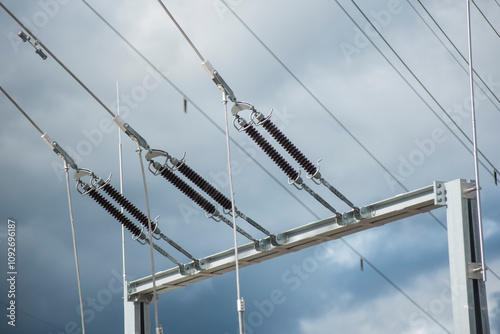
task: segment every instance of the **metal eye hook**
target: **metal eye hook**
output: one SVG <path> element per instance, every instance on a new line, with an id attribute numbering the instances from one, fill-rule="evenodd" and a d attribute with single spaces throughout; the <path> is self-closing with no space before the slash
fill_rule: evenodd
<path id="1" fill-rule="evenodd" d="M 301 176 L 301 168 L 299 168 L 298 171 L 298 175 L 296 179 L 292 181 L 291 182 L 289 178 L 288 181 L 288 183 L 289 185 L 293 185 L 295 187 L 299 190 L 301 190 L 303 189 L 302 180 L 300 174 Z"/>
<path id="2" fill-rule="evenodd" d="M 179 169 L 185 162 L 186 152 L 184 152 L 182 158 L 179 160 L 173 157 L 170 157 L 169 160 L 172 165 L 173 166 L 168 166 L 168 161 L 165 162 L 165 163 L 171 171 L 175 171 Z"/>
<path id="3" fill-rule="evenodd" d="M 155 224 L 155 226 L 152 232 L 153 239 L 154 237 L 156 240 L 160 240 L 161 238 L 161 237 L 159 234 L 157 238 L 155 235 L 155 233 L 158 228 L 158 220 L 160 216 L 159 214 L 154 220 Z"/>
<path id="4" fill-rule="evenodd" d="M 132 238 L 133 240 L 138 242 L 142 245 L 145 245 L 147 242 L 145 240 L 142 242 L 139 240 L 144 239 L 145 239 L 144 232 L 143 234 L 143 230 L 141 227 L 141 234 L 137 236 L 132 236 Z"/>
<path id="5" fill-rule="evenodd" d="M 153 160 L 150 160 L 150 164 L 148 166 L 149 171 L 155 176 L 156 176 L 162 173 L 167 167 L 166 165 L 162 165 L 158 163 Z M 152 164 L 155 170 L 152 170 L 151 168 Z M 161 168 L 159 167 L 156 166 L 161 166 Z"/>
<path id="6" fill-rule="evenodd" d="M 264 117 L 263 114 L 258 111 L 254 109 L 250 115 L 250 118 L 252 122 L 253 123 L 257 126 L 259 126 L 266 122 L 269 118 L 271 118 L 273 111 L 273 109 L 271 109 L 268 115 Z M 256 117 L 257 121 L 255 119 Z"/>

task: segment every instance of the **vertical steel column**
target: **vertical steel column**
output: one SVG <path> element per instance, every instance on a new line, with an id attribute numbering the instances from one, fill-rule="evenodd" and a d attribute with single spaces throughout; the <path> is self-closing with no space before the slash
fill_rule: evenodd
<path id="1" fill-rule="evenodd" d="M 151 334 L 150 317 L 150 303 L 145 301 L 140 301 L 136 302 L 132 301 L 125 302 L 125 334 Z"/>
<path id="2" fill-rule="evenodd" d="M 490 334 L 488 315 L 485 284 L 482 278 L 482 271 L 480 258 L 479 231 L 477 219 L 477 211 L 475 185 L 473 181 L 469 183 L 464 180 L 456 180 L 446 183 L 447 219 L 449 254 L 454 330 L 455 334 Z"/>

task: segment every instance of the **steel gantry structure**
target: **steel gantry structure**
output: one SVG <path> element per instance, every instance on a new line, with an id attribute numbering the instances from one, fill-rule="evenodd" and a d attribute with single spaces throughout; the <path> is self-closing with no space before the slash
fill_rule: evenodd
<path id="1" fill-rule="evenodd" d="M 259 240 L 259 244 L 249 243 L 238 247 L 240 267 L 248 266 L 319 244 L 419 214 L 446 207 L 454 330 L 455 334 L 489 333 L 489 326 L 485 285 L 481 273 L 482 268 L 479 262 L 479 236 L 474 181 L 456 180 L 449 182 L 435 182 L 430 186 L 406 193 L 343 213 L 341 218 L 334 216 L 317 221 L 277 234 L 274 241 L 269 237 Z M 156 273 L 156 290 L 159 294 L 190 285 L 212 277 L 233 271 L 235 267 L 234 249 L 231 249 L 167 270 Z M 125 309 L 125 334 L 150 334 L 149 305 L 152 300 L 153 283 L 152 276 L 128 282 Z"/>

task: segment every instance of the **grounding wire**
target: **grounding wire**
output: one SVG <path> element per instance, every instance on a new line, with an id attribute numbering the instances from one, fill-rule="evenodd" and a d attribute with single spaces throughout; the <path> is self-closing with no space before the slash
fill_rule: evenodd
<path id="1" fill-rule="evenodd" d="M 417 0 L 417 1 L 426 13 L 438 28 L 448 41 L 454 48 L 459 55 L 460 55 L 464 62 L 468 65 L 468 61 L 466 58 L 442 28 L 441 26 L 435 19 L 432 15 L 422 3 L 420 0 Z M 499 104 L 500 104 L 500 100 L 497 96 L 490 88 L 487 84 L 478 73 L 474 70 L 474 73 L 486 87 L 488 91 L 489 91 Z M 497 110 L 499 110 L 500 112 L 500 110 L 497 106 Z M 464 70 L 468 73 L 467 69 Z"/>
<path id="2" fill-rule="evenodd" d="M 472 2 L 476 8 L 488 24 L 498 37 L 500 38 L 500 34 L 498 32 L 488 19 L 483 12 L 479 7 L 474 0 L 472 0 Z"/>
<path id="3" fill-rule="evenodd" d="M 416 9 L 410 1 L 411 0 L 406 0 L 409 5 L 429 30 L 436 38 L 440 43 L 448 52 L 455 61 L 463 70 L 466 75 L 469 75 L 467 67 L 462 64 L 459 60 L 453 53 L 424 19 L 422 16 Z M 500 108 L 485 91 L 484 88 L 479 85 L 475 79 L 475 81 L 478 87 L 481 91 L 498 111 L 500 111 Z M 477 76 L 488 91 L 498 100 L 495 94 L 488 85 L 477 72 L 473 69 L 476 78 Z M 468 62 L 458 50 L 455 46 L 455 50 L 461 55 L 467 66 Z M 453 43 L 449 39 L 448 40 L 452 45 Z"/>
<path id="4" fill-rule="evenodd" d="M 82 333 L 85 334 L 85 320 L 83 306 L 83 301 L 81 283 L 80 272 L 77 249 L 76 238 L 72 206 L 71 194 L 70 190 L 69 171 L 69 167 L 66 159 L 63 159 L 64 163 L 64 169 L 66 177 L 66 181 L 67 191 L 69 210 L 70 222 L 72 233 L 72 237 L 74 252 L 76 269 L 78 289 L 79 297 L 80 313 L 82 329 Z"/>
<path id="5" fill-rule="evenodd" d="M 156 332 L 158 333 L 159 326 L 158 315 L 158 307 L 157 305 L 158 301 L 157 297 L 156 276 L 154 260 L 153 243 L 152 241 L 153 239 L 152 225 L 150 211 L 149 198 L 146 179 L 143 161 L 142 156 L 142 150 L 140 146 L 139 141 L 136 140 L 137 147 L 137 151 L 139 159 L 140 164 L 145 196 L 147 217 L 148 223 L 148 234 L 150 242 L 150 254 L 152 274 L 153 298 L 154 308 L 155 324 Z"/>
<path id="6" fill-rule="evenodd" d="M 406 63 L 392 47 L 360 7 L 356 3 L 354 0 L 350 0 L 358 10 L 384 42 L 399 60 L 412 76 L 448 118 L 458 129 L 467 139 L 473 146 L 473 141 L 468 136 L 448 113 L 420 80 L 409 67 Z M 473 156 L 474 153 L 458 136 L 440 116 L 426 103 L 430 110 L 441 122 L 462 144 Z M 480 150 L 478 151 L 494 170 L 498 170 Z M 486 167 L 483 162 L 482 165 L 493 177 L 493 172 Z M 420 94 L 417 95 L 423 100 Z"/>
<path id="7" fill-rule="evenodd" d="M 233 184 L 232 175 L 231 152 L 230 147 L 228 119 L 227 101 L 226 92 L 224 88 L 220 87 L 223 96 L 222 101 L 224 109 L 225 125 L 226 142 L 227 154 L 228 174 L 230 191 L 231 197 L 231 208 L 233 223 L 233 237 L 234 243 L 235 265 L 236 280 L 237 296 L 237 306 L 239 329 L 239 334 L 245 334 L 245 327 L 244 314 L 245 308 L 243 299 L 241 298 L 240 281 L 239 268 L 238 245 L 237 239 L 236 220 L 236 210 L 235 205 Z"/>

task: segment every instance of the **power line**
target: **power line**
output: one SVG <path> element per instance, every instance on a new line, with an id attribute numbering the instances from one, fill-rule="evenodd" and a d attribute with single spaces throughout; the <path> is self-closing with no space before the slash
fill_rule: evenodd
<path id="1" fill-rule="evenodd" d="M 454 48 L 456 51 L 461 57 L 468 66 L 468 61 L 466 58 L 451 39 L 450 38 L 444 31 L 441 27 L 440 25 L 434 18 L 427 9 L 421 2 L 422 1 L 418 0 L 417 1 L 426 13 L 431 19 L 448 41 Z M 486 87 L 490 93 L 491 93 L 498 103 L 500 103 L 500 99 L 497 96 L 490 88 L 478 73 L 474 70 L 475 75 L 477 76 Z"/>
<path id="2" fill-rule="evenodd" d="M 500 35 L 491 23 L 487 18 L 479 7 L 474 0 L 472 0 L 472 2 L 476 8 L 488 24 L 499 38 L 500 38 Z"/>
<path id="3" fill-rule="evenodd" d="M 398 59 L 408 71 L 424 90 L 438 106 L 442 111 L 448 118 L 459 130 L 467 139 L 472 145 L 473 142 L 441 105 L 434 96 L 420 80 L 409 67 L 406 63 L 393 48 L 387 41 L 380 32 L 366 15 L 356 3 L 354 0 L 350 0 L 362 15 L 368 22 L 381 38 Z M 429 105 L 427 105 L 431 111 L 447 128 L 462 144 L 472 155 L 474 155 L 473 151 L 466 145 L 444 121 Z M 478 151 L 487 162 L 489 163 L 493 170 L 498 170 L 486 157 L 479 149 Z M 491 171 L 482 163 L 483 167 L 493 176 L 493 171 Z M 418 96 L 423 100 L 423 99 L 419 94 Z M 367 38 L 369 37 L 363 32 Z M 379 48 L 376 49 L 381 52 Z M 409 83 L 405 79 L 405 82 Z M 394 70 L 396 68 L 393 66 Z M 335 0 L 337 3 L 339 2 Z M 374 44 L 372 40 L 372 44 Z"/>
<path id="4" fill-rule="evenodd" d="M 409 0 L 407 2 L 413 10 L 430 31 L 436 38 L 440 43 L 448 52 L 455 61 L 463 70 L 466 75 L 468 75 L 467 67 L 462 64 L 453 53 L 445 44 L 442 40 L 424 19 L 422 16 L 411 3 Z M 492 95 L 498 100 L 496 95 L 478 73 L 473 69 L 476 78 L 477 76 L 483 84 L 490 93 Z M 481 91 L 488 99 L 497 110 L 500 111 L 500 108 L 477 82 L 475 81 L 478 87 Z M 469 64 L 466 58 L 459 52 L 460 55 L 467 65 Z M 455 49 L 458 53 L 458 50 L 455 46 Z M 448 39 L 452 44 L 452 42 Z"/>

